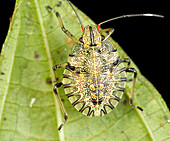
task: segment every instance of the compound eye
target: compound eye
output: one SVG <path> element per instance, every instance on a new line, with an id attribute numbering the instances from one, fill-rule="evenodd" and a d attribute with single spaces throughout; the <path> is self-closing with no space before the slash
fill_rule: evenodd
<path id="1" fill-rule="evenodd" d="M 101 40 L 102 42 L 105 38 L 102 34 L 101 36 Z"/>
<path id="2" fill-rule="evenodd" d="M 83 43 L 84 43 L 83 37 L 79 38 L 79 41 Z"/>

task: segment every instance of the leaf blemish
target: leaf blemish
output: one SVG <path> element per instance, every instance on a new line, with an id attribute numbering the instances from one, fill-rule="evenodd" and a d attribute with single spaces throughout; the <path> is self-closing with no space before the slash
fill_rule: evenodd
<path id="1" fill-rule="evenodd" d="M 35 59 L 39 59 L 39 55 L 35 50 L 34 55 Z"/>
<path id="2" fill-rule="evenodd" d="M 29 66 L 26 65 L 24 65 L 23 68 L 25 69 Z"/>
<path id="3" fill-rule="evenodd" d="M 36 99 L 37 98 L 32 98 L 30 104 L 30 108 L 32 108 L 32 105 L 35 103 Z"/>
<path id="4" fill-rule="evenodd" d="M 52 84 L 52 82 L 51 78 L 46 78 L 46 83 L 48 84 Z"/>
<path id="5" fill-rule="evenodd" d="M 2 72 L 1 71 L 1 75 L 4 75 L 6 73 Z"/>
<path id="6" fill-rule="evenodd" d="M 32 3 L 28 1 L 27 4 L 30 5 Z"/>
<path id="7" fill-rule="evenodd" d="M 51 30 L 52 29 L 55 28 L 53 26 L 49 26 Z"/>
<path id="8" fill-rule="evenodd" d="M 124 105 L 128 104 L 127 103 L 127 100 L 126 99 L 121 103 Z"/>
<path id="9" fill-rule="evenodd" d="M 60 0 L 56 5 L 58 7 L 60 7 L 62 3 Z"/>
<path id="10" fill-rule="evenodd" d="M 138 97 L 141 95 L 139 93 L 135 95 Z"/>
<path id="11" fill-rule="evenodd" d="M 102 131 L 107 132 L 107 130 L 105 129 Z"/>
<path id="12" fill-rule="evenodd" d="M 160 127 L 163 127 L 163 125 L 164 124 L 160 123 Z"/>

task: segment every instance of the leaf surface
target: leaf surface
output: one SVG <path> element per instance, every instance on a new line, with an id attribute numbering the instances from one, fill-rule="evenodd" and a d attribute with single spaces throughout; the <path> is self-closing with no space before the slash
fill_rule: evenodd
<path id="1" fill-rule="evenodd" d="M 74 43 L 61 30 L 55 14 L 47 10 L 45 6 L 49 5 L 55 8 L 60 13 L 66 28 L 74 35 L 78 38 L 82 35 L 81 29 L 75 14 L 67 2 L 63 0 L 61 6 L 58 1 L 52 0 L 49 1 L 45 0 L 17 0 L 16 6 L 8 34 L 1 53 L 0 73 L 0 141 L 55 141 L 60 140 L 73 141 L 100 141 L 98 140 L 117 141 L 134 140 L 147 141 L 154 140 L 161 141 L 170 140 L 170 125 L 168 121 L 170 115 L 167 107 L 161 96 L 151 83 L 143 77 L 133 62 L 132 66 L 138 70 L 138 75 L 135 90 L 135 98 L 134 103 L 141 106 L 144 110 L 143 112 L 140 111 L 131 107 L 128 102 L 128 93 L 130 93 L 132 84 L 130 82 L 127 84 L 126 91 L 119 105 L 110 113 L 102 117 L 95 117 L 93 118 L 85 116 L 78 112 L 69 102 L 62 89 L 60 90 L 64 105 L 68 113 L 69 118 L 68 122 L 64 127 L 60 133 L 56 130 L 63 120 L 59 105 L 55 96 L 53 93 L 53 86 L 49 80 L 54 80 L 54 74 L 52 69 L 52 65 L 65 63 L 67 61 L 68 55 Z M 87 16 L 77 9 L 79 15 L 85 25 L 94 24 Z M 128 56 L 115 41 L 113 41 L 122 59 Z M 58 73 L 61 80 L 63 69 L 59 69 Z M 58 7 L 54 6 L 58 3 Z"/>

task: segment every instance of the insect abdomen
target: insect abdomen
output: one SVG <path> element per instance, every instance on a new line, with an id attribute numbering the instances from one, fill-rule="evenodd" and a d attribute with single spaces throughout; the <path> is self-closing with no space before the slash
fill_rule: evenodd
<path id="1" fill-rule="evenodd" d="M 122 63 L 116 64 L 115 63 L 119 57 L 117 52 L 115 52 L 114 47 L 110 48 L 110 42 L 105 41 L 99 47 L 83 48 L 79 49 L 79 54 L 76 54 L 68 59 L 69 65 L 76 68 L 73 70 L 66 68 L 64 72 L 68 77 L 63 79 L 63 84 L 68 84 L 66 88 L 65 87 L 65 92 L 73 106 L 79 111 L 88 116 L 102 116 L 108 113 L 115 107 L 116 107 L 123 94 L 126 82 L 121 78 L 126 78 L 126 74 L 123 70 L 124 66 Z M 74 54 L 74 49 L 73 52 Z"/>

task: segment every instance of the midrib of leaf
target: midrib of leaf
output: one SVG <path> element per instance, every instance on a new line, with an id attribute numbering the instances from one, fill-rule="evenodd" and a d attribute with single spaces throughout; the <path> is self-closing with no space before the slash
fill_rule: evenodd
<path id="1" fill-rule="evenodd" d="M 151 129 L 150 128 L 150 127 L 147 122 L 145 118 L 140 110 L 136 108 L 134 108 L 136 112 L 137 116 L 138 114 L 140 118 L 144 125 L 146 129 L 148 134 L 152 141 L 156 141 L 156 140 Z M 126 93 L 127 97 L 130 98 L 129 94 Z M 139 71 L 138 70 L 138 72 L 139 72 Z M 141 74 L 140 73 L 140 75 L 141 75 Z"/>
<path id="2" fill-rule="evenodd" d="M 55 80 L 54 71 L 53 73 L 52 67 L 53 65 L 52 58 L 49 46 L 47 35 L 45 31 L 45 27 L 44 26 L 42 17 L 38 1 L 36 0 L 34 0 L 35 5 L 38 17 L 38 21 L 39 20 L 42 33 L 44 43 L 48 59 L 49 69 L 50 67 L 50 73 L 52 80 Z M 60 109 L 59 104 L 54 93 L 53 92 L 53 96 L 55 100 L 56 116 L 56 117 L 58 124 L 59 125 L 62 121 L 61 117 L 61 113 Z M 65 140 L 64 137 L 64 132 L 62 129 L 61 132 L 59 134 L 60 141 L 64 141 Z"/>
<path id="3" fill-rule="evenodd" d="M 141 112 L 138 112 L 139 116 L 143 122 L 143 123 L 145 126 L 148 132 L 149 136 L 152 140 L 152 141 L 156 141 L 156 140 L 148 124 L 147 123 L 147 122 Z"/>
<path id="4" fill-rule="evenodd" d="M 21 20 L 19 19 L 19 21 L 18 26 L 14 26 L 19 28 L 17 28 L 17 32 L 15 33 L 17 33 L 15 37 L 16 37 L 15 40 L 16 41 L 14 45 L 13 46 L 13 51 L 12 52 L 14 53 L 11 54 L 11 59 L 8 60 L 11 60 L 11 64 L 8 66 L 10 66 L 9 69 L 9 73 L 5 73 L 8 74 L 6 81 L 6 83 L 5 87 L 6 85 L 5 89 L 4 94 L 2 101 L 2 103 L 0 107 L 0 127 L 1 125 L 2 117 L 5 103 L 8 92 L 8 87 L 9 89 L 11 75 L 14 62 L 15 53 L 16 51 L 17 43 L 18 39 L 17 41 L 19 34 L 20 28 L 19 24 L 20 25 Z M 9 36 L 10 33 L 10 28 L 8 34 Z M 6 56 L 9 57 L 10 57 L 10 56 Z M 13 14 L 15 14 L 14 12 Z M 20 18 L 22 17 L 18 17 Z M 14 18 L 14 15 L 13 16 Z"/>
<path id="5" fill-rule="evenodd" d="M 135 109 L 140 118 L 144 125 L 146 129 L 148 134 L 152 141 L 156 141 L 155 137 L 153 133 L 153 132 L 148 124 L 147 120 L 146 119 L 142 113 L 143 112 L 138 111 L 140 110 Z M 159 100 L 155 98 L 155 99 L 161 108 L 163 112 L 166 119 L 168 120 L 168 115 L 166 115 L 165 109 L 161 106 L 163 105 L 159 103 L 161 102 L 157 101 Z M 139 70 L 138 69 L 139 75 L 142 75 Z M 151 91 L 153 94 L 152 90 L 150 90 L 149 86 L 148 88 L 150 92 Z"/>
<path id="6" fill-rule="evenodd" d="M 152 141 L 156 141 L 156 140 L 151 129 L 146 120 L 142 113 L 139 109 L 135 108 L 134 108 L 136 112 L 137 116 L 138 114 L 140 118 L 146 129 L 148 134 Z M 130 98 L 129 94 L 126 93 L 127 97 Z M 138 71 L 139 75 L 142 75 L 139 70 Z M 112 39 L 112 41 L 113 41 L 113 40 Z"/>

